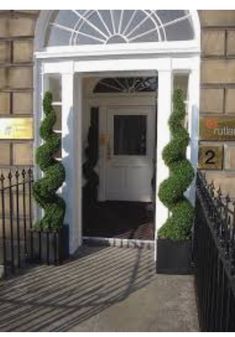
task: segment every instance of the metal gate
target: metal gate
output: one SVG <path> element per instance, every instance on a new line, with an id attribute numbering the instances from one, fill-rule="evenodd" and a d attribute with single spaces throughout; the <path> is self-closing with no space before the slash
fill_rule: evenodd
<path id="1" fill-rule="evenodd" d="M 3 267 L 5 275 L 10 273 L 15 273 L 16 269 L 20 269 L 28 260 L 32 251 L 32 235 L 30 231 L 32 227 L 32 188 L 33 178 L 32 169 L 28 168 L 21 171 L 16 171 L 14 172 L 10 171 L 5 175 L 2 173 L 0 177 L 0 214 L 1 218 L 0 223 L 1 230 L 0 235 L 0 263 Z"/>
<path id="2" fill-rule="evenodd" d="M 54 264 L 55 265 L 61 264 L 64 260 L 69 258 L 69 227 L 64 224 L 61 228 L 55 229 L 51 228 L 43 229 L 34 228 L 33 223 L 33 200 L 32 196 L 33 176 L 32 168 L 28 168 L 21 171 L 17 170 L 13 172 L 11 171 L 4 175 L 3 172 L 0 176 L 0 262 L 5 276 L 14 274 L 18 271 L 27 266 L 38 263 Z"/>

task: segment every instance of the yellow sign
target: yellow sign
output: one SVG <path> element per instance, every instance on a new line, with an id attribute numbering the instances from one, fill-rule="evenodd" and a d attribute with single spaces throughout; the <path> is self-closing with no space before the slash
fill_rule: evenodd
<path id="1" fill-rule="evenodd" d="M 207 145 L 200 145 L 199 152 L 199 161 L 198 166 L 200 169 L 213 170 L 222 170 L 223 168 L 223 146 L 221 145 L 211 145 L 213 146 Z"/>
<path id="2" fill-rule="evenodd" d="M 202 116 L 200 119 L 200 139 L 202 140 L 223 141 L 235 141 L 235 118 L 233 117 L 218 117 Z"/>
<path id="3" fill-rule="evenodd" d="M 24 117 L 26 118 L 19 117 L 13 118 L 9 117 L 11 118 L 0 118 L 0 139 L 23 139 L 21 140 L 28 139 L 32 139 L 33 137 L 33 119 L 29 117 Z"/>

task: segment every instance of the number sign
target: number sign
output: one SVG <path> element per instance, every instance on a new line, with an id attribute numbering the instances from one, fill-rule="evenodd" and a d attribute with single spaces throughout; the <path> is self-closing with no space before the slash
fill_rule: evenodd
<path id="1" fill-rule="evenodd" d="M 213 170 L 222 170 L 223 168 L 223 146 L 221 145 L 211 145 L 213 146 L 207 145 L 200 145 L 199 152 L 199 163 L 198 165 L 200 169 Z"/>

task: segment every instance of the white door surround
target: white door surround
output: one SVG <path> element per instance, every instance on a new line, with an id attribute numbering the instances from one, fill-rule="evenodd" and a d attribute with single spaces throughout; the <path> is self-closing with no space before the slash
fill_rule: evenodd
<path id="1" fill-rule="evenodd" d="M 46 74 L 60 74 L 62 85 L 62 161 L 66 170 L 66 180 L 62 188 L 62 194 L 67 204 L 65 221 L 70 227 L 70 252 L 73 253 L 82 243 L 82 227 L 81 206 L 82 182 L 82 78 L 90 76 L 114 76 L 123 72 L 136 73 L 151 73 L 158 76 L 158 112 L 156 157 L 157 163 L 156 188 L 156 210 L 155 225 L 156 233 L 168 217 L 168 210 L 161 202 L 157 196 L 160 183 L 168 177 L 168 169 L 163 162 L 162 155 L 163 149 L 170 139 L 168 121 L 172 108 L 173 75 L 177 73 L 188 73 L 189 79 L 188 113 L 189 123 L 189 131 L 191 138 L 188 155 L 195 169 L 197 164 L 198 140 L 198 131 L 200 68 L 200 28 L 198 19 L 197 36 L 195 41 L 186 44 L 182 43 L 180 49 L 176 44 L 174 49 L 161 48 L 143 51 L 143 46 L 125 53 L 123 48 L 121 52 L 123 57 L 118 57 L 118 51 L 110 52 L 108 56 L 102 53 L 90 55 L 82 54 L 75 48 L 67 49 L 65 53 L 61 50 L 41 51 L 35 53 L 35 74 L 34 78 L 35 96 L 34 102 L 35 122 L 35 141 L 34 148 L 40 144 L 39 127 L 42 116 L 42 98 L 46 88 L 44 79 Z M 40 35 L 44 29 L 40 26 L 45 23 L 42 18 L 37 29 Z M 194 200 L 193 188 L 188 193 L 192 201 Z M 37 177 L 41 173 L 37 169 Z M 173 46 L 175 42 L 169 45 Z"/>

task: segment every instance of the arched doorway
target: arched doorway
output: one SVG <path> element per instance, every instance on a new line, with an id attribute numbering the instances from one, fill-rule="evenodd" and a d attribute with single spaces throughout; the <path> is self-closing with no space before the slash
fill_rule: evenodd
<path id="1" fill-rule="evenodd" d="M 61 119 L 57 126 L 62 138 L 62 146 L 61 157 L 66 169 L 66 181 L 61 191 L 67 203 L 66 221 L 70 226 L 70 251 L 73 252 L 82 243 L 81 220 L 82 176 L 82 103 L 83 97 L 82 82 L 84 77 L 144 77 L 158 77 L 157 130 L 157 137 L 155 150 L 157 163 L 156 178 L 156 205 L 155 230 L 161 227 L 167 216 L 167 210 L 157 197 L 158 186 L 169 175 L 162 159 L 162 151 L 169 139 L 168 119 L 171 112 L 174 77 L 187 74 L 188 78 L 187 104 L 188 110 L 188 125 L 191 138 L 191 143 L 187 153 L 195 168 L 197 161 L 199 91 L 200 41 L 200 26 L 196 11 L 132 10 L 72 10 L 70 11 L 43 11 L 37 23 L 35 50 L 35 114 L 37 110 L 35 126 L 35 147 L 40 143 L 38 133 L 39 123 L 41 116 L 41 103 L 43 92 L 48 89 L 54 92 L 54 104 Z M 193 200 L 194 194 L 193 187 L 189 192 L 189 197 Z"/>

